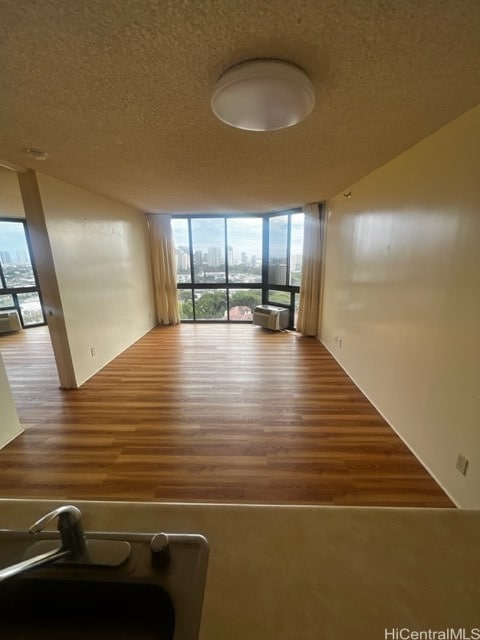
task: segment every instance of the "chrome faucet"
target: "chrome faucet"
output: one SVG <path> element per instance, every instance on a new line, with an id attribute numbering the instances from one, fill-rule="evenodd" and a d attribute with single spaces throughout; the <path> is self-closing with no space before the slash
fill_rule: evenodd
<path id="1" fill-rule="evenodd" d="M 81 520 L 81 513 L 79 509 L 70 505 L 59 507 L 38 520 L 29 528 L 29 532 L 33 535 L 40 533 L 53 519 L 58 518 L 58 529 L 61 539 L 61 547 L 33 557 L 0 570 L 0 582 L 6 579 L 24 572 L 32 568 L 52 563 L 64 558 L 73 561 L 88 561 L 88 555 L 85 535 Z"/>

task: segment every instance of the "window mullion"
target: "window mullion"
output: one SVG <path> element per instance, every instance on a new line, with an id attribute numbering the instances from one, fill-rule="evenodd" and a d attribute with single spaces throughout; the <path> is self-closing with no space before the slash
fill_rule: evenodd
<path id="1" fill-rule="evenodd" d="M 290 265 L 291 243 L 291 214 L 288 215 L 287 234 L 287 244 L 286 267 L 286 281 L 284 285 L 289 286 L 291 281 L 290 274 Z"/>
<path id="2" fill-rule="evenodd" d="M 227 224 L 226 217 L 223 218 L 224 222 L 224 249 L 225 271 L 225 283 L 228 284 L 229 282 L 229 276 L 228 253 L 228 243 L 227 228 Z"/>
<path id="3" fill-rule="evenodd" d="M 263 233 L 262 244 L 262 304 L 268 304 L 268 299 L 269 261 L 269 216 L 265 216 L 263 219 L 263 224 L 262 229 Z"/>
<path id="4" fill-rule="evenodd" d="M 187 217 L 188 229 L 189 246 L 190 266 L 191 290 L 192 310 L 193 320 L 195 323 L 196 319 L 195 299 L 194 292 L 194 283 L 195 285 L 194 276 L 194 268 L 193 249 L 192 234 L 191 217 Z"/>
<path id="5" fill-rule="evenodd" d="M 191 218 L 187 218 L 188 228 L 189 247 L 190 265 L 190 270 L 191 280 L 192 286 L 194 283 L 194 269 L 193 252 L 192 233 L 191 222 Z"/>
<path id="6" fill-rule="evenodd" d="M 229 284 L 229 271 L 228 248 L 228 240 L 227 219 L 225 215 L 224 220 L 224 249 L 225 271 L 225 280 L 226 300 L 227 322 L 231 321 L 230 320 L 230 307 Z"/>

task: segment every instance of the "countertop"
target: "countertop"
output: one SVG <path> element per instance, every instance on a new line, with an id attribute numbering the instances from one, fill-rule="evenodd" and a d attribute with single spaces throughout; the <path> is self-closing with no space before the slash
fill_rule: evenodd
<path id="1" fill-rule="evenodd" d="M 82 510 L 86 531 L 181 532 L 204 534 L 210 543 L 210 556 L 202 620 L 200 640 L 301 640 L 372 640 L 396 637 L 384 633 L 402 629 L 414 631 L 471 629 L 480 628 L 480 511 L 437 509 L 191 504 L 27 500 L 0 500 L 0 529 L 26 529 L 38 517 L 59 504 L 75 504 Z"/>

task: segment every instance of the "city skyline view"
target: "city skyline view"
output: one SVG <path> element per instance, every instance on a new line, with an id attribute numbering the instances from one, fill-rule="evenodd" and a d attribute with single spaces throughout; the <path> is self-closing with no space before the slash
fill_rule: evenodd
<path id="1" fill-rule="evenodd" d="M 30 260 L 28 246 L 25 237 L 24 226 L 22 222 L 10 221 L 0 221 L 0 258 L 3 264 L 29 264 Z"/>
<path id="2" fill-rule="evenodd" d="M 298 294 L 302 267 L 304 214 L 295 212 L 287 212 L 273 216 L 231 217 L 226 216 L 208 217 L 172 218 L 172 228 L 176 254 L 180 317 L 185 320 L 214 320 L 246 321 L 251 320 L 254 307 L 261 303 L 266 294 L 265 286 L 268 282 L 268 302 L 291 307 L 292 313 L 298 309 Z M 263 254 L 264 232 L 269 259 L 267 264 Z M 259 288 L 245 288 L 252 284 Z M 195 288 L 200 284 L 204 288 Z"/>
<path id="3" fill-rule="evenodd" d="M 227 244 L 234 249 L 234 261 L 235 259 L 235 247 L 231 236 L 237 236 L 238 240 L 236 244 L 242 247 L 241 251 L 250 256 L 255 255 L 259 258 L 262 254 L 262 230 L 263 218 L 245 215 L 244 217 L 235 217 L 227 218 Z M 220 247 L 225 244 L 225 235 L 223 217 L 218 219 L 198 217 L 192 219 L 192 240 L 196 248 L 204 253 L 208 253 L 208 248 L 215 246 Z M 291 243 L 291 253 L 301 255 L 303 251 L 303 225 L 304 213 L 291 213 L 292 222 Z M 189 243 L 186 219 L 172 217 L 172 228 L 175 247 L 188 249 Z M 279 234 L 271 234 L 270 243 L 270 257 L 281 257 L 283 246 L 282 239 Z M 269 220 L 276 224 L 285 227 L 287 214 L 273 217 Z M 208 225 L 201 223 L 207 219 Z"/>
<path id="4" fill-rule="evenodd" d="M 192 250 L 194 262 L 202 261 L 210 267 L 224 266 L 228 261 L 228 265 L 250 264 L 253 260 L 257 263 L 261 263 L 263 255 L 262 218 L 227 218 L 225 234 L 224 219 L 202 218 L 192 219 Z M 269 260 L 277 260 L 286 259 L 287 249 L 287 215 L 274 216 L 269 221 Z M 188 232 L 187 219 L 172 218 L 172 231 L 180 268 L 187 269 L 186 263 L 190 258 L 190 245 Z M 303 252 L 303 213 L 295 213 L 291 216 L 290 255 L 301 259 Z M 209 224 L 204 224 L 207 219 Z M 182 259 L 182 254 L 187 257 Z"/>
<path id="5" fill-rule="evenodd" d="M 29 251 L 26 239 L 26 229 L 24 223 L 12 220 L 0 220 L 0 309 L 15 309 L 20 313 L 24 327 L 44 323 L 44 318 Z"/>

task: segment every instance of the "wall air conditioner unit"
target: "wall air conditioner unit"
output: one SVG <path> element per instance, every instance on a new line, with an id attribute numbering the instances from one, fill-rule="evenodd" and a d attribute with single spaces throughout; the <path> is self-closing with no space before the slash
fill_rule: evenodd
<path id="1" fill-rule="evenodd" d="M 267 305 L 259 305 L 254 308 L 252 323 L 267 329 L 274 330 L 279 330 L 287 328 L 289 324 L 289 310 L 284 308 Z"/>
<path id="2" fill-rule="evenodd" d="M 14 331 L 18 331 L 22 329 L 18 313 L 16 310 L 6 311 L 0 312 L 0 333 L 4 333 Z"/>

